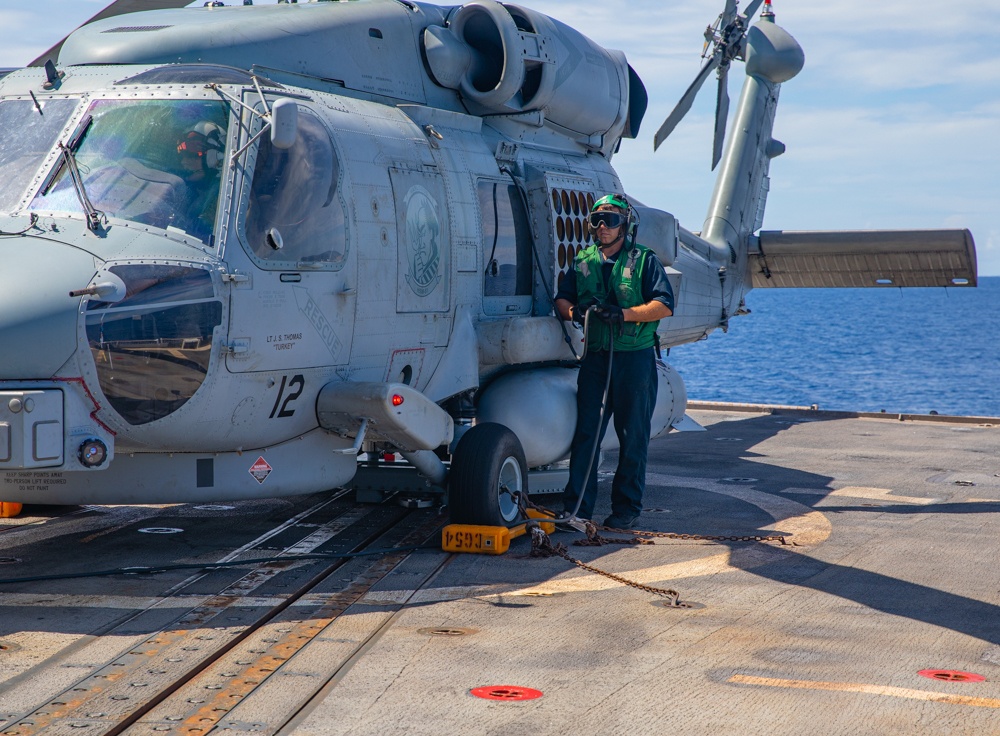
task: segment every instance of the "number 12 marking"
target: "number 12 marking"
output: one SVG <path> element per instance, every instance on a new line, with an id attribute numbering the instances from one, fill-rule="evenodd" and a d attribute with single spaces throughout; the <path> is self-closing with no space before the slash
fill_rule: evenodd
<path id="1" fill-rule="evenodd" d="M 294 375 L 289 381 L 287 376 L 283 376 L 281 382 L 276 400 L 268 418 L 276 418 L 289 417 L 293 416 L 295 412 L 295 408 L 289 408 L 289 404 L 297 399 L 303 392 L 305 383 L 302 374 Z M 287 382 L 288 393 L 285 395 L 286 383 Z"/>

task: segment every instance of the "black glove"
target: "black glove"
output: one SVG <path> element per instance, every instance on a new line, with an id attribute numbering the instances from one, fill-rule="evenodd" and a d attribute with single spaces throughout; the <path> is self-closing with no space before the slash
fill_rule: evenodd
<path id="1" fill-rule="evenodd" d="M 616 305 L 605 304 L 599 306 L 592 311 L 592 314 L 611 327 L 620 333 L 624 325 L 624 316 L 622 308 Z"/>
<path id="2" fill-rule="evenodd" d="M 582 328 L 584 325 L 584 321 L 587 310 L 594 306 L 598 303 L 596 298 L 593 297 L 576 305 L 571 308 L 571 314 L 572 322 Z"/>

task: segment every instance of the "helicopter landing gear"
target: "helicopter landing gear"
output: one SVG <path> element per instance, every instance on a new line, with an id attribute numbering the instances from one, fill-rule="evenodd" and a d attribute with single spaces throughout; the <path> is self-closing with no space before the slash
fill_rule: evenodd
<path id="1" fill-rule="evenodd" d="M 516 435 L 505 426 L 495 423 L 485 423 L 474 426 L 464 434 L 456 447 L 449 477 L 449 503 L 452 523 L 491 526 L 512 526 L 522 515 L 519 495 L 527 493 L 527 467 L 523 449 Z"/>

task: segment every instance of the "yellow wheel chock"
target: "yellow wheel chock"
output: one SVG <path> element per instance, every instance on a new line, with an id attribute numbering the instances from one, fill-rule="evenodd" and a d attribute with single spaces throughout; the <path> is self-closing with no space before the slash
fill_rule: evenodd
<path id="1" fill-rule="evenodd" d="M 20 514 L 22 510 L 23 506 L 21 503 L 13 502 L 4 502 L 0 501 L 0 518 L 11 518 Z"/>
<path id="2" fill-rule="evenodd" d="M 522 523 L 510 528 L 498 526 L 459 524 L 449 524 L 442 529 L 442 550 L 448 552 L 456 552 L 490 554 L 496 555 L 505 553 L 509 548 L 510 540 L 524 534 L 526 524 Z M 527 515 L 533 519 L 548 519 L 553 518 L 529 508 Z M 552 534 L 555 529 L 554 523 L 541 521 L 540 526 L 546 533 Z"/>

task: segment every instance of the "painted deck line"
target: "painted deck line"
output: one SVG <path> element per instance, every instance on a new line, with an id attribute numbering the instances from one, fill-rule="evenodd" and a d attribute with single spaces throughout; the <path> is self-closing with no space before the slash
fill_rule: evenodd
<path id="1" fill-rule="evenodd" d="M 805 689 L 846 692 L 853 692 L 968 706 L 994 708 L 1000 708 L 1000 699 L 957 695 L 953 694 L 861 683 L 813 681 L 773 678 L 744 675 L 734 675 L 727 681 L 731 683 L 782 688 Z"/>

